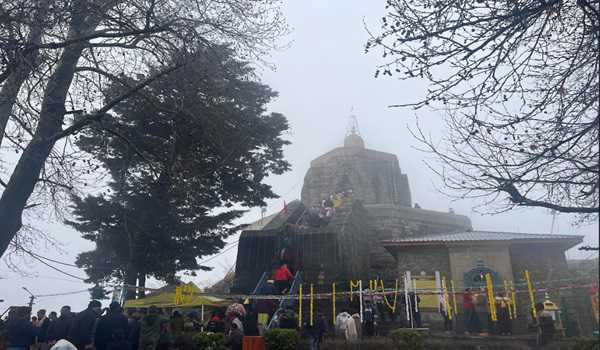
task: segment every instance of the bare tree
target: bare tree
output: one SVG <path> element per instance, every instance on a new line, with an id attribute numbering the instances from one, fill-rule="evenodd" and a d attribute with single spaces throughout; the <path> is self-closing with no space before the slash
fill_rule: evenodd
<path id="1" fill-rule="evenodd" d="M 461 197 L 484 197 L 495 210 L 507 210 L 516 206 L 544 207 L 560 212 L 580 214 L 579 220 L 594 220 L 599 212 L 599 155 L 598 151 L 599 111 L 599 2 L 583 0 L 534 0 L 512 1 L 484 0 L 471 1 L 389 0 L 380 33 L 371 37 L 366 46 L 367 51 L 376 50 L 382 53 L 385 63 L 378 67 L 375 76 L 398 76 L 402 79 L 426 79 L 431 83 L 422 100 L 395 106 L 419 108 L 426 106 L 444 111 L 447 115 L 444 135 L 441 140 L 434 140 L 419 127 L 414 133 L 440 163 L 431 165 L 442 177 L 451 194 Z"/>
<path id="2" fill-rule="evenodd" d="M 274 47 L 276 41 L 286 30 L 279 8 L 279 0 L 236 0 L 214 1 L 192 0 L 76 0 L 57 2 L 47 0 L 18 0 L 8 5 L 2 2 L 0 15 L 4 20 L 0 24 L 0 43 L 7 42 L 11 45 L 0 45 L 0 121 L 7 120 L 0 130 L 8 144 L 20 155 L 7 181 L 0 178 L 0 186 L 3 190 L 0 200 L 0 255 L 5 252 L 11 241 L 22 226 L 23 210 L 47 202 L 48 196 L 60 200 L 66 198 L 62 193 L 74 191 L 95 165 L 80 156 L 71 143 L 79 131 L 109 116 L 108 112 L 120 102 L 136 94 L 141 94 L 149 84 L 173 72 L 188 62 L 183 61 L 172 64 L 169 59 L 177 51 L 210 50 L 214 44 L 228 44 L 241 57 L 256 59 Z M 147 75 L 150 66 L 164 68 L 148 78 L 131 86 L 121 77 L 138 73 Z M 104 87 L 109 83 L 121 84 L 126 88 L 121 96 L 103 96 Z M 32 194 L 40 194 L 39 201 L 31 202 Z"/>

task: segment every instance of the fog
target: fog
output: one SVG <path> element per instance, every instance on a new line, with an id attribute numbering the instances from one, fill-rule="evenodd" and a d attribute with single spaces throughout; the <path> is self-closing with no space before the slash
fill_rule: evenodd
<path id="1" fill-rule="evenodd" d="M 453 208 L 456 213 L 470 216 L 474 229 L 539 233 L 550 233 L 553 218 L 547 209 L 520 209 L 497 215 L 480 215 L 472 209 L 480 203 L 469 201 L 454 202 L 439 192 L 440 180 L 423 164 L 428 156 L 416 149 L 419 145 L 409 132 L 418 116 L 420 125 L 435 139 L 442 133 L 442 112 L 389 108 L 389 104 L 406 103 L 421 98 L 428 84 L 423 80 L 401 81 L 392 77 L 374 78 L 375 66 L 383 60 L 375 54 L 364 54 L 364 44 L 368 37 L 365 25 L 375 30 L 384 11 L 385 1 L 338 0 L 334 1 L 303 0 L 285 2 L 285 13 L 293 32 L 285 39 L 291 41 L 288 48 L 274 53 L 266 59 L 277 69 L 260 68 L 263 81 L 279 92 L 279 97 L 270 107 L 272 111 L 284 113 L 290 123 L 290 133 L 286 136 L 292 143 L 286 150 L 285 154 L 293 169 L 286 174 L 266 179 L 282 198 L 268 201 L 267 215 L 281 210 L 284 203 L 299 198 L 303 179 L 311 160 L 335 147 L 342 145 L 350 115 L 357 115 L 360 132 L 368 148 L 396 154 L 403 172 L 408 175 L 413 200 L 423 208 L 444 211 Z M 0 264 L 0 298 L 5 300 L 0 305 L 0 312 L 10 305 L 26 304 L 29 295 L 21 287 L 26 287 L 35 294 L 78 292 L 70 295 L 42 297 L 37 300 L 34 309 L 58 310 L 61 305 L 71 305 L 75 311 L 83 310 L 89 299 L 89 294 L 83 290 L 90 287 L 33 260 L 20 268 L 29 274 L 24 276 L 7 268 L 6 264 Z M 59 223 L 38 223 L 36 224 L 61 243 L 61 250 L 39 248 L 38 253 L 62 262 L 73 263 L 77 253 L 90 249 L 92 245 L 81 238 L 77 232 Z M 199 272 L 197 277 L 189 278 L 203 288 L 217 281 L 235 264 L 236 247 L 229 250 L 206 264 L 215 268 L 209 272 Z M 585 235 L 585 245 L 598 245 L 598 222 L 582 227 L 573 227 L 574 216 L 557 215 L 553 233 Z M 244 223 L 260 219 L 260 208 L 251 208 L 243 219 Z M 573 250 L 568 252 L 568 258 L 592 258 L 598 254 Z M 55 265 L 61 269 L 76 276 L 86 277 L 83 271 L 69 266 Z M 159 287 L 160 283 L 150 280 L 149 287 Z M 238 240 L 234 235 L 229 241 Z"/>

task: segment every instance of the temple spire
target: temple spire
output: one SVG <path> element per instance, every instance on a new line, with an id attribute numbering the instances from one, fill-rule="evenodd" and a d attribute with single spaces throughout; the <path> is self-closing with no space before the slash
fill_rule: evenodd
<path id="1" fill-rule="evenodd" d="M 355 135 L 361 136 L 360 135 L 360 133 L 358 124 L 358 120 L 356 115 L 351 114 L 349 118 L 348 127 L 347 126 L 346 136 Z"/>
<path id="2" fill-rule="evenodd" d="M 351 114 L 349 118 L 349 121 L 344 142 L 344 147 L 357 148 L 365 148 L 364 141 L 360 135 L 360 131 L 359 130 L 357 117 L 355 115 Z"/>

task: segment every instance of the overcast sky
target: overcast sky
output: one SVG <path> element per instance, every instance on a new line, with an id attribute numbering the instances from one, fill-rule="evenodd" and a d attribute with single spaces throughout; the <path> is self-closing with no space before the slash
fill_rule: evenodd
<path id="1" fill-rule="evenodd" d="M 286 1 L 285 13 L 293 31 L 288 39 L 292 41 L 288 49 L 273 54 L 268 60 L 276 65 L 276 70 L 262 69 L 263 80 L 281 95 L 271 106 L 271 110 L 285 114 L 291 124 L 291 133 L 287 137 L 293 142 L 284 152 L 294 168 L 286 174 L 267 179 L 282 198 L 269 202 L 268 214 L 281 210 L 284 200 L 288 202 L 299 197 L 304 176 L 312 159 L 342 144 L 351 111 L 358 117 L 360 131 L 368 148 L 397 154 L 403 172 L 408 174 L 413 200 L 423 208 L 444 211 L 451 207 L 458 213 L 470 216 L 475 229 L 539 233 L 550 233 L 552 217 L 547 210 L 537 209 L 518 210 L 500 215 L 478 215 L 472 211 L 473 202 L 453 202 L 435 189 L 439 181 L 423 162 L 426 156 L 413 147 L 419 146 L 407 130 L 415 124 L 415 111 L 386 108 L 391 104 L 411 102 L 421 97 L 427 85 L 425 81 L 400 81 L 394 78 L 374 78 L 375 66 L 383 61 L 375 54 L 364 55 L 364 44 L 368 36 L 363 23 L 375 30 L 384 11 L 385 1 L 335 0 Z M 35 294 L 49 294 L 80 291 L 88 287 L 73 277 L 66 276 L 38 263 L 32 261 L 22 267 L 29 275 L 23 276 L 8 269 L 5 264 L 0 264 L 0 304 L 0 313 L 10 305 L 19 305 L 27 302 L 28 294 L 21 288 L 25 286 Z M 39 249 L 39 254 L 72 264 L 77 253 L 91 248 L 91 244 L 80 238 L 78 233 L 61 224 L 46 224 L 42 227 L 62 244 L 62 251 Z M 210 272 L 202 272 L 192 280 L 202 287 L 215 283 L 235 263 L 236 247 L 232 245 L 228 251 L 207 263 L 215 269 Z M 598 245 L 598 222 L 584 227 L 571 227 L 573 216 L 559 215 L 556 219 L 554 233 L 585 235 L 585 244 Z M 62 304 L 71 305 L 76 312 L 83 309 L 90 298 L 86 291 L 70 295 L 39 298 L 33 309 L 44 308 L 57 311 Z M 418 111 L 419 122 L 434 138 L 442 132 L 441 114 L 430 111 Z M 260 210 L 254 207 L 243 219 L 249 222 L 260 218 Z M 568 258 L 589 258 L 597 255 L 570 250 Z M 84 277 L 83 271 L 72 267 L 55 265 L 74 275 Z M 150 282 L 151 286 L 160 286 L 155 282 Z"/>

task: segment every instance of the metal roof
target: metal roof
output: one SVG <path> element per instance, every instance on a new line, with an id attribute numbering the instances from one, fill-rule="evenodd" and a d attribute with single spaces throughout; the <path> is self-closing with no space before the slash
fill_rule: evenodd
<path id="1" fill-rule="evenodd" d="M 576 241 L 581 242 L 584 236 L 574 235 L 542 234 L 507 232 L 485 231 L 464 231 L 462 232 L 446 233 L 418 236 L 406 237 L 383 241 L 384 244 L 389 245 L 408 243 L 455 243 L 481 241 L 510 241 L 514 242 L 525 241 L 542 241 L 553 240 Z"/>

